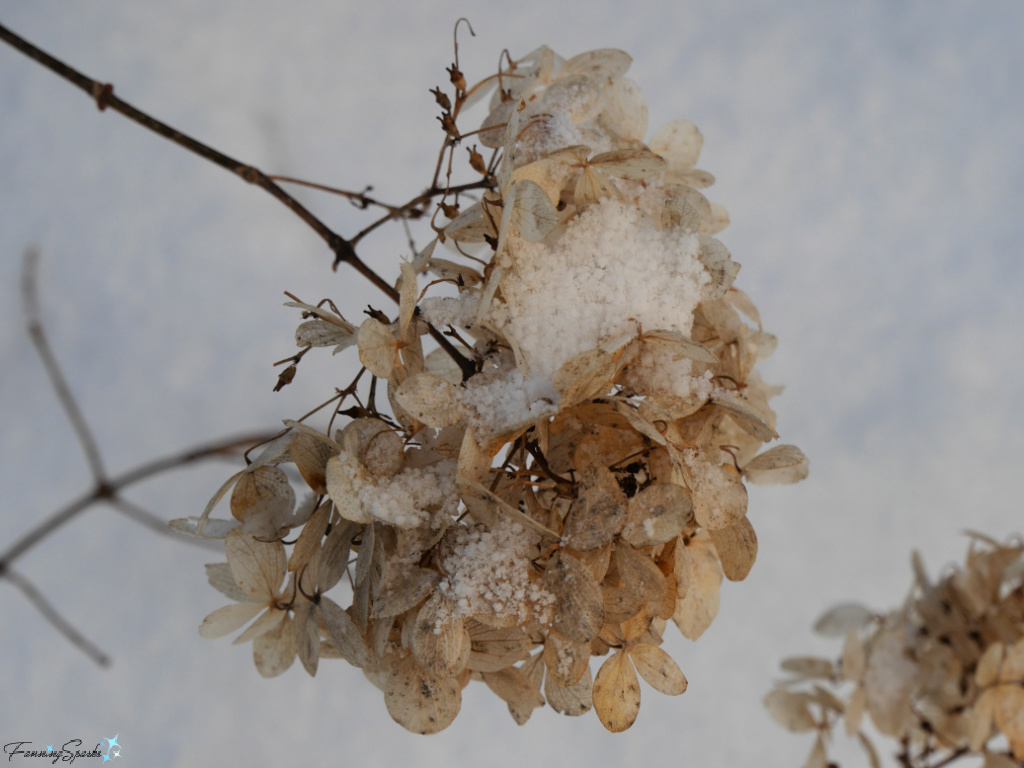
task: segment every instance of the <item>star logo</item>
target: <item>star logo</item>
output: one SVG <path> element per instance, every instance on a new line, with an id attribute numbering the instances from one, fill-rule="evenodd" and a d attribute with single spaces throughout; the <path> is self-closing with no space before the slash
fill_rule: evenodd
<path id="1" fill-rule="evenodd" d="M 48 752 L 52 752 L 54 748 L 53 745 L 50 745 L 46 748 Z"/>
<path id="2" fill-rule="evenodd" d="M 108 741 L 108 750 L 113 747 L 116 746 L 120 747 L 121 746 L 118 742 L 119 732 L 111 739 L 109 738 L 104 740 Z"/>

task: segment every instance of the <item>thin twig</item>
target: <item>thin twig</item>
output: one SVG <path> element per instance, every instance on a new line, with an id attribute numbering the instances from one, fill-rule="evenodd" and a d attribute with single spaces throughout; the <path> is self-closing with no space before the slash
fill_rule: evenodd
<path id="1" fill-rule="evenodd" d="M 33 344 L 46 370 L 47 376 L 55 390 L 59 401 L 69 420 L 86 457 L 94 480 L 98 486 L 103 485 L 107 478 L 100 453 L 91 431 L 70 389 L 45 335 L 38 297 L 37 282 L 39 250 L 31 246 L 24 252 L 21 288 L 28 333 Z"/>
<path id="2" fill-rule="evenodd" d="M 0 24 L 0 39 L 89 94 L 96 102 L 101 111 L 109 108 L 178 145 L 262 188 L 286 206 L 318 234 L 335 254 L 334 270 L 342 263 L 347 263 L 395 302 L 399 304 L 399 295 L 395 289 L 357 256 L 354 245 L 365 232 L 350 241 L 336 233 L 256 167 L 241 162 L 203 143 L 152 117 L 114 95 L 113 85 L 94 80 L 57 59 Z M 459 353 L 438 330 L 430 326 L 430 334 L 462 370 L 465 379 L 475 374 L 475 365 Z M 403 213 L 412 207 L 407 205 L 400 208 Z M 398 215 L 389 213 L 386 221 Z"/>
<path id="3" fill-rule="evenodd" d="M 0 555 L 0 576 L 15 561 L 48 536 L 98 501 L 109 500 L 122 490 L 136 483 L 163 472 L 213 457 L 226 455 L 241 447 L 267 439 L 267 434 L 261 433 L 230 438 L 169 455 L 140 465 L 107 481 L 105 493 L 98 488 L 80 496 L 51 515 L 19 538 Z"/>
<path id="4" fill-rule="evenodd" d="M 112 662 L 106 654 L 71 625 L 30 581 L 14 570 L 7 569 L 2 572 L 2 576 L 12 583 L 55 628 L 73 645 L 87 655 L 99 666 L 106 667 Z"/>

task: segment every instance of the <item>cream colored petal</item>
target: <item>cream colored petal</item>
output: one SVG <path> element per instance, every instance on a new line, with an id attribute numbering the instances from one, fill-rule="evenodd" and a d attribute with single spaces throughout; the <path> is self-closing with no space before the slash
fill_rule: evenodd
<path id="1" fill-rule="evenodd" d="M 619 650 L 603 663 L 595 679 L 593 689 L 593 706 L 601 722 L 610 732 L 617 733 L 627 730 L 635 721 L 639 713 L 640 701 L 640 689 L 638 679 L 632 662 L 624 651 Z"/>
<path id="2" fill-rule="evenodd" d="M 651 151 L 659 155 L 665 159 L 670 169 L 677 172 L 690 171 L 695 165 L 701 152 L 703 140 L 701 133 L 693 122 L 681 120 L 671 122 L 662 127 L 655 135 L 648 144 Z"/>
<path id="3" fill-rule="evenodd" d="M 405 380 L 396 391 L 395 396 L 400 405 L 415 418 L 430 427 L 441 428 L 452 426 L 462 419 L 463 413 L 458 404 L 457 389 L 451 382 L 433 374 L 424 372 Z"/>
<path id="4" fill-rule="evenodd" d="M 810 697 L 806 694 L 778 688 L 770 692 L 764 699 L 764 704 L 769 713 L 776 722 L 787 730 L 794 732 L 804 732 L 816 729 L 816 724 L 809 709 Z"/>
<path id="5" fill-rule="evenodd" d="M 840 637 L 846 635 L 849 630 L 860 629 L 873 619 L 875 614 L 864 606 L 854 603 L 844 603 L 831 608 L 817 620 L 814 626 L 814 631 L 821 635 L 831 637 Z"/>
<path id="6" fill-rule="evenodd" d="M 371 316 L 360 326 L 358 340 L 359 358 L 362 365 L 373 375 L 389 381 L 395 374 L 395 368 L 398 357 L 398 343 L 394 334 L 389 327 Z"/>
<path id="7" fill-rule="evenodd" d="M 364 636 L 347 612 L 331 599 L 325 596 L 321 596 L 319 606 L 320 616 L 330 636 L 338 650 L 347 661 L 357 667 L 367 666 L 370 662 L 369 650 Z"/>
<path id="8" fill-rule="evenodd" d="M 544 694 L 548 702 L 555 711 L 568 716 L 580 716 L 591 710 L 593 703 L 593 678 L 588 664 L 580 678 L 574 685 L 566 687 L 562 686 L 549 674 L 544 683 Z"/>
<path id="9" fill-rule="evenodd" d="M 228 605 L 217 610 L 205 617 L 199 628 L 199 635 L 206 639 L 215 639 L 226 635 L 239 629 L 266 608 L 266 604 L 245 602 Z"/>
<path id="10" fill-rule="evenodd" d="M 628 513 L 626 523 L 622 530 L 622 539 L 634 547 L 652 546 L 665 543 L 677 537 L 692 517 L 692 500 L 688 491 L 681 486 L 665 483 L 655 483 L 631 498 L 628 503 Z"/>
<path id="11" fill-rule="evenodd" d="M 743 475 L 749 481 L 759 485 L 773 485 L 794 483 L 807 477 L 809 469 L 809 461 L 798 447 L 790 445 L 778 445 L 760 454 L 750 461 L 743 469 Z"/>
<path id="12" fill-rule="evenodd" d="M 532 682 L 528 676 L 512 666 L 497 672 L 486 672 L 481 674 L 483 680 L 492 691 L 507 703 L 510 712 L 518 724 L 524 724 L 528 719 L 533 709 L 543 706 L 544 700 L 537 685 Z"/>
<path id="13" fill-rule="evenodd" d="M 495 628 L 487 626 L 475 621 L 470 621 L 466 624 L 470 639 L 471 652 L 467 664 L 468 669 L 481 672 L 497 672 L 529 657 L 532 644 L 530 637 L 519 627 Z"/>
<path id="14" fill-rule="evenodd" d="M 254 663 L 261 676 L 269 678 L 280 675 L 290 667 L 295 657 L 294 632 L 290 618 L 286 617 L 275 629 L 255 639 L 253 646 Z"/>
<path id="15" fill-rule="evenodd" d="M 275 598 L 286 573 L 285 547 L 279 542 L 262 542 L 242 533 L 240 529 L 235 529 L 225 538 L 225 550 L 232 573 L 240 589 L 251 597 L 267 602 Z"/>
<path id="16" fill-rule="evenodd" d="M 548 562 L 543 582 L 545 588 L 555 596 L 556 603 L 553 627 L 568 638 L 580 642 L 588 642 L 598 635 L 604 623 L 604 601 L 600 588 L 587 569 L 577 560 L 563 551 L 556 551 Z"/>
<path id="17" fill-rule="evenodd" d="M 719 591 L 723 576 L 720 564 L 709 535 L 702 533 L 692 539 L 687 547 L 687 558 L 691 566 L 688 590 L 685 591 L 685 596 L 677 601 L 676 608 L 673 619 L 684 636 L 691 640 L 696 640 L 701 636 L 717 615 L 719 608 Z"/>
<path id="18" fill-rule="evenodd" d="M 632 64 L 632 57 L 627 53 L 618 49 L 606 48 L 585 52 L 571 58 L 566 61 L 559 72 L 559 77 L 564 77 L 572 75 L 588 75 L 602 80 L 611 79 L 623 76 Z"/>
<path id="19" fill-rule="evenodd" d="M 663 694 L 670 695 L 681 695 L 687 688 L 687 680 L 674 660 L 663 650 L 649 643 L 640 642 L 628 646 L 627 650 L 637 670 L 647 683 Z"/>
<path id="20" fill-rule="evenodd" d="M 589 666 L 591 648 L 589 642 L 579 642 L 570 640 L 554 630 L 549 630 L 545 639 L 543 656 L 549 677 L 559 685 L 565 687 L 571 687 L 579 681 Z"/>
<path id="21" fill-rule="evenodd" d="M 436 733 L 448 727 L 458 714 L 461 706 L 461 689 L 457 678 L 442 678 L 432 675 L 420 668 L 413 656 L 409 655 L 393 664 L 385 686 L 385 702 L 388 712 L 393 719 L 409 731 L 422 734 Z"/>
<path id="22" fill-rule="evenodd" d="M 262 636 L 277 629 L 280 624 L 287 615 L 286 611 L 279 610 L 272 608 L 264 613 L 233 641 L 233 644 L 244 644 Z"/>
<path id="23" fill-rule="evenodd" d="M 731 581 L 744 581 L 755 561 L 758 549 L 756 534 L 747 517 L 740 517 L 736 522 L 726 528 L 708 530 L 718 553 L 724 575 Z"/>

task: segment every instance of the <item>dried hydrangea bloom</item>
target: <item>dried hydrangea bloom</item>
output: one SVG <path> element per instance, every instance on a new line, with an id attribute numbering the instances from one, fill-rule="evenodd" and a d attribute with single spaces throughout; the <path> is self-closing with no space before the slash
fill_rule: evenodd
<path id="1" fill-rule="evenodd" d="M 494 91 L 477 141 L 497 151 L 488 164 L 474 146 L 468 153 L 481 198 L 466 202 L 448 188 L 433 220 L 434 239 L 399 270 L 397 316 L 374 309 L 357 328 L 330 303 L 288 302 L 304 313 L 295 338 L 302 349 L 355 346 L 370 392 L 348 411 L 349 423 L 322 431 L 298 422 L 217 493 L 201 517 L 177 526 L 196 533 L 231 530 L 230 522 L 209 519 L 213 506 L 231 490 L 231 514 L 239 526 L 227 539 L 275 549 L 274 577 L 292 574 L 294 588 L 286 595 L 259 592 L 288 620 L 290 647 L 311 675 L 324 658 L 346 658 L 383 690 L 388 713 L 409 730 L 427 734 L 445 728 L 458 713 L 465 684 L 482 680 L 522 724 L 543 703 L 572 717 L 593 710 L 609 730 L 624 731 L 638 716 L 642 679 L 660 693 L 677 696 L 687 688 L 685 675 L 659 646 L 669 622 L 695 641 L 716 617 L 721 579 L 743 580 L 755 561 L 758 540 L 747 515 L 746 482 L 790 483 L 807 475 L 807 458 L 794 446 L 761 447 L 778 436 L 769 400 L 776 392 L 754 369 L 775 347 L 749 297 L 733 285 L 740 267 L 714 235 L 729 222 L 724 209 L 703 196 L 713 177 L 696 167 L 703 139 L 692 122 L 673 122 L 647 137 L 647 107 L 638 85 L 625 77 L 632 59 L 618 50 L 596 50 L 566 60 L 544 47 L 470 89 L 452 67 L 453 98 L 436 89 L 447 148 L 459 143 L 458 119 L 468 102 Z M 423 337 L 430 326 L 446 330 L 472 365 L 460 367 L 444 349 L 425 354 Z M 297 506 L 291 484 L 300 476 L 310 499 Z M 233 608 L 230 623 L 241 622 L 256 611 Z M 607 657 L 592 672 L 591 657 Z M 353 397 L 358 380 L 340 394 Z"/>
<path id="2" fill-rule="evenodd" d="M 828 611 L 816 624 L 817 633 L 845 639 L 839 661 L 807 657 L 788 659 L 781 666 L 792 675 L 764 699 L 769 712 L 781 725 L 794 732 L 819 732 L 807 766 L 826 766 L 830 737 L 841 721 L 847 737 L 857 737 L 873 765 L 879 765 L 877 753 L 864 730 L 868 720 L 879 733 L 900 743 L 900 764 L 914 767 L 948 763 L 962 755 L 983 754 L 986 766 L 1016 766 L 1024 762 L 1024 542 L 1002 543 L 974 533 L 964 567 L 948 570 L 938 582 L 931 582 L 915 552 L 915 581 L 912 593 L 900 610 L 879 615 L 857 604 L 842 604 Z"/>

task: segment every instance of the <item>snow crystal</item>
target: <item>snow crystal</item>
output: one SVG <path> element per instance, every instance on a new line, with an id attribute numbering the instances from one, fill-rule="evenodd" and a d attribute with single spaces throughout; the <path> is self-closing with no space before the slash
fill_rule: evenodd
<path id="1" fill-rule="evenodd" d="M 698 236 L 677 230 L 660 230 L 634 206 L 609 197 L 583 211 L 554 243 L 517 241 L 514 250 L 514 267 L 501 283 L 505 306 L 492 310 L 494 323 L 517 341 L 531 375 L 553 381 L 556 370 L 573 356 L 598 347 L 603 341 L 641 330 L 667 329 L 690 335 L 693 313 L 711 279 L 698 258 Z"/>
<path id="2" fill-rule="evenodd" d="M 458 615 L 468 617 L 482 613 L 523 623 L 554 605 L 554 597 L 531 579 L 530 557 L 534 555 L 536 536 L 516 523 L 503 519 L 489 529 L 482 526 L 463 526 L 454 531 L 454 545 L 451 552 L 442 562 L 447 577 L 439 586 L 450 598 Z"/>

